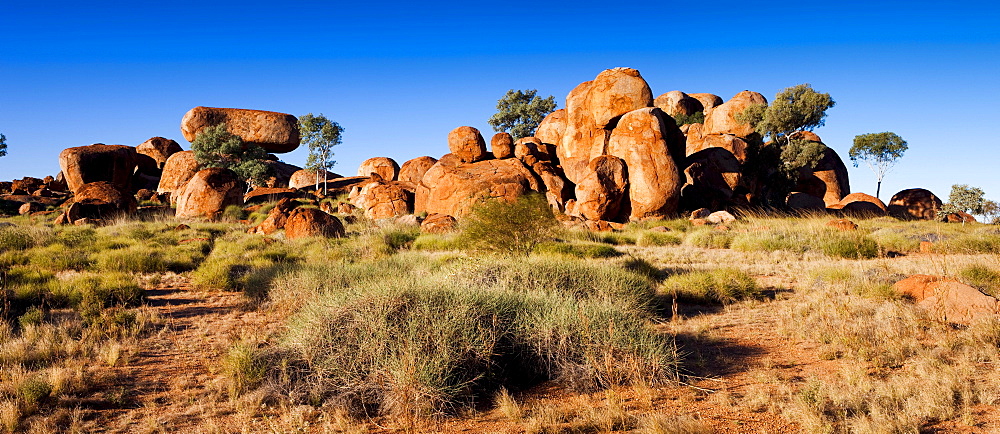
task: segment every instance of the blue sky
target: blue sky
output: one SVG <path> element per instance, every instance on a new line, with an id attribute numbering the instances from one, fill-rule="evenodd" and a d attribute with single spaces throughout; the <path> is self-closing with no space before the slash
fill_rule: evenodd
<path id="1" fill-rule="evenodd" d="M 58 152 L 67 147 L 99 143 L 136 145 L 155 135 L 173 138 L 187 148 L 178 128 L 184 112 L 198 105 L 272 110 L 296 114 L 323 113 L 345 126 L 344 143 L 336 149 L 337 173 L 352 175 L 362 159 L 386 155 L 400 162 L 421 155 L 439 156 L 447 152 L 446 134 L 456 126 L 471 125 L 491 135 L 486 119 L 495 111 L 495 101 L 508 89 L 538 89 L 541 95 L 555 95 L 561 107 L 569 90 L 609 67 L 627 66 L 639 69 L 657 95 L 672 90 L 715 93 L 726 99 L 747 88 L 771 98 L 784 87 L 806 82 L 838 101 L 818 134 L 845 159 L 854 135 L 891 130 L 908 140 L 911 148 L 885 180 L 882 199 L 903 188 L 926 187 L 945 198 L 952 183 L 983 187 L 989 198 L 1000 199 L 1000 176 L 995 175 L 1000 86 L 1000 7 L 984 1 L 945 7 L 928 2 L 771 2 L 760 6 L 745 2 L 509 2 L 481 5 L 442 2 L 414 3 L 258 2 L 171 2 L 161 5 L 98 1 L 66 3 L 4 2 L 0 7 L 0 131 L 7 136 L 9 155 L 0 159 L 0 180 L 58 173 Z M 875 179 L 866 167 L 850 168 L 852 190 L 874 194 Z M 307 153 L 302 149 L 279 157 L 293 164 L 303 164 Z"/>

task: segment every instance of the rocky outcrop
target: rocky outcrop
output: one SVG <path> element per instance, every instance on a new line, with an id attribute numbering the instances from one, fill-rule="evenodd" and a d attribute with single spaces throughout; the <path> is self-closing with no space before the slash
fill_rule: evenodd
<path id="1" fill-rule="evenodd" d="M 241 137 L 244 142 L 258 145 L 271 153 L 284 153 L 293 151 L 299 146 L 300 140 L 297 117 L 288 114 L 268 111 L 228 108 L 215 108 L 198 106 L 192 109 L 185 114 L 181 122 L 181 131 L 186 141 L 193 142 L 199 133 L 208 127 L 225 123 L 228 132 Z"/>
<path id="2" fill-rule="evenodd" d="M 426 172 L 416 190 L 414 211 L 418 213 L 422 212 L 446 214 L 459 218 L 467 214 L 476 203 L 485 200 L 497 198 L 512 201 L 530 191 L 540 191 L 540 186 L 532 172 L 518 159 L 488 160 L 464 165 L 455 154 L 447 154 Z"/>
<path id="3" fill-rule="evenodd" d="M 478 129 L 467 126 L 461 126 L 451 131 L 448 136 L 448 142 L 450 153 L 456 157 L 460 162 L 467 163 L 472 163 L 484 160 L 487 156 L 485 141 Z"/>
<path id="4" fill-rule="evenodd" d="M 965 212 L 961 211 L 953 211 L 955 212 L 950 212 L 945 215 L 944 221 L 948 223 L 975 223 L 976 221 L 975 217 Z"/>
<path id="5" fill-rule="evenodd" d="M 284 198 L 293 198 L 302 197 L 303 193 L 295 189 L 285 188 L 259 187 L 247 193 L 243 197 L 243 204 L 257 204 L 277 201 Z"/>
<path id="6" fill-rule="evenodd" d="M 338 218 L 315 208 L 304 208 L 300 207 L 294 209 L 290 214 L 284 225 L 286 239 L 296 239 L 315 236 L 330 237 L 340 237 L 344 236 L 345 232 L 344 226 Z"/>
<path id="7" fill-rule="evenodd" d="M 709 93 L 692 93 L 687 96 L 698 100 L 702 107 L 702 110 L 706 116 L 716 107 L 723 104 L 723 99 L 717 95 Z"/>
<path id="8" fill-rule="evenodd" d="M 851 193 L 843 198 L 839 203 L 828 207 L 830 208 L 842 210 L 845 214 L 858 217 L 875 217 L 887 215 L 887 209 L 883 202 L 873 196 L 868 195 L 864 193 Z"/>
<path id="9" fill-rule="evenodd" d="M 247 232 L 265 235 L 270 235 L 280 229 L 284 228 L 291 211 L 297 207 L 298 203 L 289 198 L 282 198 L 276 203 L 275 207 L 270 210 L 267 217 L 259 224 Z"/>
<path id="10" fill-rule="evenodd" d="M 414 187 L 419 184 L 424 175 L 438 160 L 432 157 L 426 156 L 422 156 L 404 162 L 399 172 L 398 180 L 401 182 L 412 184 Z"/>
<path id="11" fill-rule="evenodd" d="M 136 153 L 150 157 L 155 163 L 157 168 L 162 170 L 168 158 L 172 155 L 183 150 L 176 141 L 160 137 L 153 137 L 136 147 Z"/>
<path id="12" fill-rule="evenodd" d="M 492 137 L 490 149 L 495 159 L 499 159 L 510 158 L 514 157 L 514 141 L 511 135 L 506 132 L 501 132 L 496 134 Z"/>
<path id="13" fill-rule="evenodd" d="M 534 134 L 541 142 L 550 146 L 554 149 L 562 142 L 562 138 L 567 126 L 567 120 L 566 109 L 560 109 L 554 111 L 545 117 L 536 130 Z"/>
<path id="14" fill-rule="evenodd" d="M 687 158 L 687 166 L 684 170 L 685 182 L 681 190 L 682 209 L 696 209 L 701 208 L 720 209 L 736 206 L 744 206 L 748 204 L 747 189 L 744 185 L 743 172 L 743 167 L 738 159 L 732 153 L 725 149 L 716 147 L 710 147 L 695 153 Z"/>
<path id="15" fill-rule="evenodd" d="M 893 195 L 888 205 L 888 213 L 895 218 L 903 220 L 932 220 L 936 219 L 938 210 L 943 206 L 942 202 L 938 197 L 928 190 L 920 188 L 914 188 L 900 191 Z"/>
<path id="16" fill-rule="evenodd" d="M 103 181 L 111 183 L 121 191 L 130 191 L 132 178 L 137 165 L 137 154 L 135 149 L 129 146 L 115 145 L 93 144 L 95 145 L 68 148 L 62 151 L 59 156 L 59 163 L 69 188 L 72 192 L 77 192 L 84 184 Z"/>
<path id="17" fill-rule="evenodd" d="M 270 188 L 289 188 L 291 176 L 298 171 L 302 170 L 300 167 L 276 160 L 268 160 L 263 163 L 268 166 L 268 172 L 272 175 L 267 179 L 266 179 L 263 186 Z"/>
<path id="18" fill-rule="evenodd" d="M 232 170 L 217 168 L 209 168 L 198 171 L 177 194 L 177 201 L 176 218 L 183 219 L 205 218 L 211 220 L 217 220 L 228 205 L 243 205 L 244 184 Z"/>
<path id="19" fill-rule="evenodd" d="M 398 164 L 393 159 L 386 157 L 373 157 L 362 162 L 358 170 L 358 176 L 371 176 L 372 173 L 375 173 L 385 180 L 389 181 L 393 181 L 397 179 L 400 169 Z"/>
<path id="20" fill-rule="evenodd" d="M 628 206 L 631 220 L 639 220 L 651 218 L 665 218 L 677 212 L 682 184 L 677 166 L 671 155 L 668 142 L 673 136 L 667 133 L 667 128 L 678 129 L 673 122 L 665 123 L 663 113 L 657 108 L 642 108 L 623 115 L 609 140 L 607 154 L 619 157 L 627 164 L 629 181 Z"/>
<path id="21" fill-rule="evenodd" d="M 198 171 L 200 167 L 194 156 L 193 151 L 183 151 L 172 154 L 166 161 L 157 189 L 158 193 L 171 193 L 171 202 L 176 202 L 176 194 Z"/>
<path id="22" fill-rule="evenodd" d="M 576 203 L 573 209 L 573 214 L 588 220 L 619 220 L 622 202 L 626 195 L 628 183 L 628 175 L 625 162 L 620 158 L 608 155 L 595 158 L 588 166 L 588 173 L 576 187 Z"/>
<path id="23" fill-rule="evenodd" d="M 750 106 L 755 105 L 767 105 L 766 97 L 756 92 L 744 91 L 739 93 L 728 101 L 716 107 L 706 114 L 704 129 L 704 135 L 721 134 L 731 134 L 740 138 L 746 139 L 757 133 L 750 124 L 738 121 L 736 117 Z"/>
<path id="24" fill-rule="evenodd" d="M 995 298 L 982 293 L 975 288 L 964 284 L 956 280 L 941 276 L 923 275 L 914 275 L 895 283 L 893 287 L 898 294 L 911 298 L 934 318 L 940 321 L 968 325 L 985 318 L 994 317 L 1000 313 L 1000 302 Z"/>
<path id="25" fill-rule="evenodd" d="M 354 204 L 364 210 L 364 215 L 370 219 L 382 219 L 411 214 L 413 209 L 413 193 L 405 188 L 398 182 L 386 181 L 379 177 L 373 177 L 373 180 L 362 187 L 359 195 Z"/>
<path id="26" fill-rule="evenodd" d="M 703 125 L 698 123 L 689 125 L 685 144 L 686 156 L 690 156 L 705 149 L 712 148 L 721 148 L 728 151 L 742 163 L 746 163 L 747 159 L 747 155 L 748 143 L 735 135 L 729 134 L 702 135 Z"/>

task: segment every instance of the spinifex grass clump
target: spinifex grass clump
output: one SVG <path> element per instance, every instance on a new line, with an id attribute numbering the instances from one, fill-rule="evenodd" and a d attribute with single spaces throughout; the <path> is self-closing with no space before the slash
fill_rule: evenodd
<path id="1" fill-rule="evenodd" d="M 491 200 L 477 205 L 470 214 L 464 217 L 461 223 L 463 237 L 468 246 L 476 250 L 512 255 L 521 255 L 526 256 L 531 253 L 537 244 L 554 238 L 559 225 L 554 216 L 544 196 L 539 194 L 530 194 L 521 197 L 511 203 L 500 200 Z"/>
<path id="2" fill-rule="evenodd" d="M 581 389 L 628 384 L 656 384 L 672 380 L 677 359 L 668 339 L 650 329 L 652 282 L 645 276 L 622 269 L 615 263 L 593 263 L 561 257 L 529 258 L 516 264 L 499 259 L 448 259 L 442 262 L 422 253 L 404 253 L 359 264 L 342 262 L 306 268 L 286 279 L 299 287 L 276 287 L 272 295 L 278 304 L 293 291 L 308 300 L 290 320 L 288 333 L 275 350 L 286 359 L 271 366 L 288 366 L 290 371 L 274 368 L 271 382 L 289 392 L 293 400 L 340 403 L 354 409 L 399 416 L 418 416 L 445 413 L 490 397 L 502 387 L 519 388 L 550 378 Z"/>
<path id="3" fill-rule="evenodd" d="M 748 299 L 760 298 L 762 294 L 761 290 L 753 276 L 737 269 L 726 268 L 704 271 L 695 271 L 671 276 L 664 281 L 660 291 L 667 296 L 674 297 L 678 300 L 687 302 L 711 304 L 726 304 Z"/>

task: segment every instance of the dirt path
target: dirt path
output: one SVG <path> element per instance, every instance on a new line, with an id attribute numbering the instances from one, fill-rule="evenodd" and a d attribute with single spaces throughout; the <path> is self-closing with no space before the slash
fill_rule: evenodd
<path id="1" fill-rule="evenodd" d="M 195 291 L 186 277 L 172 276 L 147 292 L 147 303 L 161 318 L 164 324 L 161 330 L 140 340 L 137 352 L 115 369 L 116 385 L 111 389 L 109 401 L 121 404 L 114 408 L 101 411 L 93 428 L 109 432 L 176 432 L 209 430 L 216 431 L 230 431 L 225 425 L 226 416 L 233 412 L 221 372 L 223 358 L 230 344 L 249 331 L 264 333 L 273 328 L 262 314 L 240 308 L 245 299 L 240 293 Z"/>

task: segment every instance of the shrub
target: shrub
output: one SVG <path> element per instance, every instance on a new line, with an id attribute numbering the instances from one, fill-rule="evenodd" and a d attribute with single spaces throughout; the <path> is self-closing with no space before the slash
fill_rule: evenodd
<path id="1" fill-rule="evenodd" d="M 491 200 L 475 206 L 472 212 L 463 219 L 461 226 L 464 241 L 474 249 L 512 255 L 520 255 L 527 256 L 534 248 L 539 243 L 553 238 L 559 225 L 554 216 L 544 196 L 539 194 L 529 194 L 520 197 L 512 203 L 507 203 L 501 200 Z"/>
<path id="2" fill-rule="evenodd" d="M 255 343 L 242 341 L 232 345 L 223 360 L 223 371 L 228 379 L 230 396 L 235 398 L 259 386 L 265 378 L 267 370 L 266 362 L 261 351 Z"/>
<path id="3" fill-rule="evenodd" d="M 570 243 L 553 241 L 551 242 L 544 242 L 536 245 L 534 251 L 543 254 L 557 254 L 573 256 L 581 258 L 603 258 L 619 256 L 623 254 L 613 247 L 605 244 L 591 243 Z"/>
<path id="4" fill-rule="evenodd" d="M 748 274 L 737 269 L 723 268 L 707 271 L 697 271 L 671 276 L 664 281 L 661 287 L 661 292 L 674 296 L 679 300 L 697 303 L 716 304 L 716 303 L 727 304 L 742 300 L 760 298 L 762 293 L 755 279 Z"/>
<path id="5" fill-rule="evenodd" d="M 690 232 L 685 239 L 685 243 L 692 246 L 707 248 L 729 248 L 731 242 L 733 237 L 729 232 L 716 230 L 712 228 L 702 228 Z"/>
<path id="6" fill-rule="evenodd" d="M 25 250 L 33 246 L 34 246 L 34 241 L 28 231 L 20 227 L 14 226 L 0 227 L 0 251 L 19 250 Z"/>
<path id="7" fill-rule="evenodd" d="M 17 386 L 15 392 L 17 397 L 23 405 L 29 408 L 33 408 L 49 397 L 53 387 L 44 379 L 38 375 L 33 375 L 21 380 Z"/>
<path id="8" fill-rule="evenodd" d="M 246 214 L 243 207 L 239 205 L 229 205 L 223 210 L 222 215 L 222 220 L 232 222 L 237 222 L 246 218 Z"/>
<path id="9" fill-rule="evenodd" d="M 958 272 L 959 276 L 964 282 L 981 290 L 986 293 L 995 297 L 1000 296 L 1000 271 L 995 269 L 980 265 L 971 265 Z"/>
<path id="10" fill-rule="evenodd" d="M 829 256 L 851 259 L 870 259 L 879 256 L 879 246 L 872 240 L 862 236 L 833 236 L 820 240 L 820 247 L 822 252 Z"/>
<path id="11" fill-rule="evenodd" d="M 651 231 L 642 231 L 639 236 L 636 244 L 640 246 L 657 246 L 678 245 L 682 243 L 682 238 L 678 235 L 670 233 L 663 233 Z"/>
<path id="12" fill-rule="evenodd" d="M 460 249 L 464 244 L 460 238 L 459 234 L 428 234 L 424 233 L 416 237 L 411 245 L 412 250 L 444 251 Z"/>

